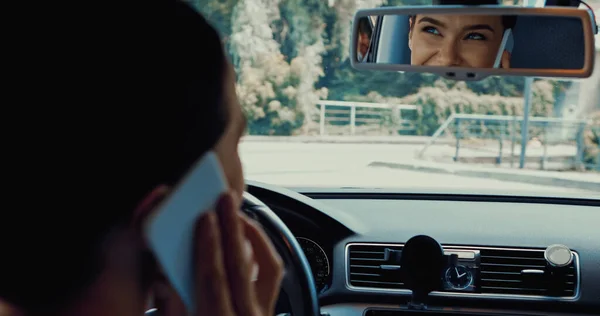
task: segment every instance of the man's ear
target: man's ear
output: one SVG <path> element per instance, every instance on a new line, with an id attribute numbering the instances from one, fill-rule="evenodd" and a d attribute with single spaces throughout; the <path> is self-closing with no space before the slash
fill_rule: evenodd
<path id="1" fill-rule="evenodd" d="M 133 220 L 131 224 L 135 227 L 141 229 L 146 219 L 158 205 L 159 203 L 163 201 L 170 191 L 168 186 L 164 185 L 160 185 L 155 188 L 146 195 L 141 201 L 136 208 L 133 215 Z"/>
<path id="2" fill-rule="evenodd" d="M 511 53 L 506 50 L 505 50 L 502 55 L 501 62 L 501 68 L 505 68 L 506 69 L 510 68 L 510 65 Z"/>

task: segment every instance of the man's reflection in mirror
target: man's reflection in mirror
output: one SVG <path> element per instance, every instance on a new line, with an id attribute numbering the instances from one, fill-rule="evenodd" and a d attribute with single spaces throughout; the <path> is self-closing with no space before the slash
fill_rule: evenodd
<path id="1" fill-rule="evenodd" d="M 372 33 L 372 27 L 368 18 L 366 17 L 359 20 L 358 34 L 357 47 L 357 58 L 358 62 L 367 62 L 367 58 L 368 58 L 371 39 Z"/>
<path id="2" fill-rule="evenodd" d="M 463 15 L 425 15 L 419 14 L 409 18 L 410 27 L 409 36 L 409 46 L 411 50 L 411 65 L 468 67 L 483 68 L 491 68 L 495 66 L 501 68 L 510 68 L 510 52 L 501 47 L 505 31 L 513 28 L 516 22 L 515 16 Z M 500 49 L 502 51 L 499 64 L 494 65 Z"/>

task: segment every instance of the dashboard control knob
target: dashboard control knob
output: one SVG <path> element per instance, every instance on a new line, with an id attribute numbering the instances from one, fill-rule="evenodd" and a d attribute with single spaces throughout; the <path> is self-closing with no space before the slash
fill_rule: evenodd
<path id="1" fill-rule="evenodd" d="M 548 263 L 551 267 L 560 268 L 567 266 L 573 261 L 573 255 L 571 251 L 567 246 L 559 244 L 555 244 L 547 247 L 544 253 L 544 257 Z"/>

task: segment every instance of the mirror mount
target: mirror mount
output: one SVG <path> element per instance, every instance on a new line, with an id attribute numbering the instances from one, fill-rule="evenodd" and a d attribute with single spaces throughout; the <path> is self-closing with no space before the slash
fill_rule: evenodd
<path id="1" fill-rule="evenodd" d="M 553 6 L 572 7 L 579 7 L 581 1 L 579 0 L 545 0 L 545 6 Z"/>
<path id="2" fill-rule="evenodd" d="M 597 17 L 596 17 L 594 9 L 588 4 L 584 1 L 580 0 L 570 0 L 572 1 L 576 1 L 577 5 L 577 7 L 582 4 L 586 7 L 591 17 L 591 19 L 593 26 L 594 34 L 598 34 L 600 32 L 599 27 L 597 23 Z"/>

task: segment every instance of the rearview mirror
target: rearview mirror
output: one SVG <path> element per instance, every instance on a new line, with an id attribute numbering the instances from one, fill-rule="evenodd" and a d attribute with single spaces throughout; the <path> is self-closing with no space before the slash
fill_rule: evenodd
<path id="1" fill-rule="evenodd" d="M 445 5 L 370 9 L 358 11 L 355 15 L 353 27 L 353 43 L 351 47 L 352 65 L 354 69 L 435 73 L 450 79 L 463 80 L 479 80 L 492 75 L 551 77 L 572 77 L 585 78 L 590 76 L 593 70 L 595 50 L 594 36 L 595 24 L 589 11 L 574 8 L 556 7 L 533 8 L 491 6 L 480 6 L 474 7 Z"/>

